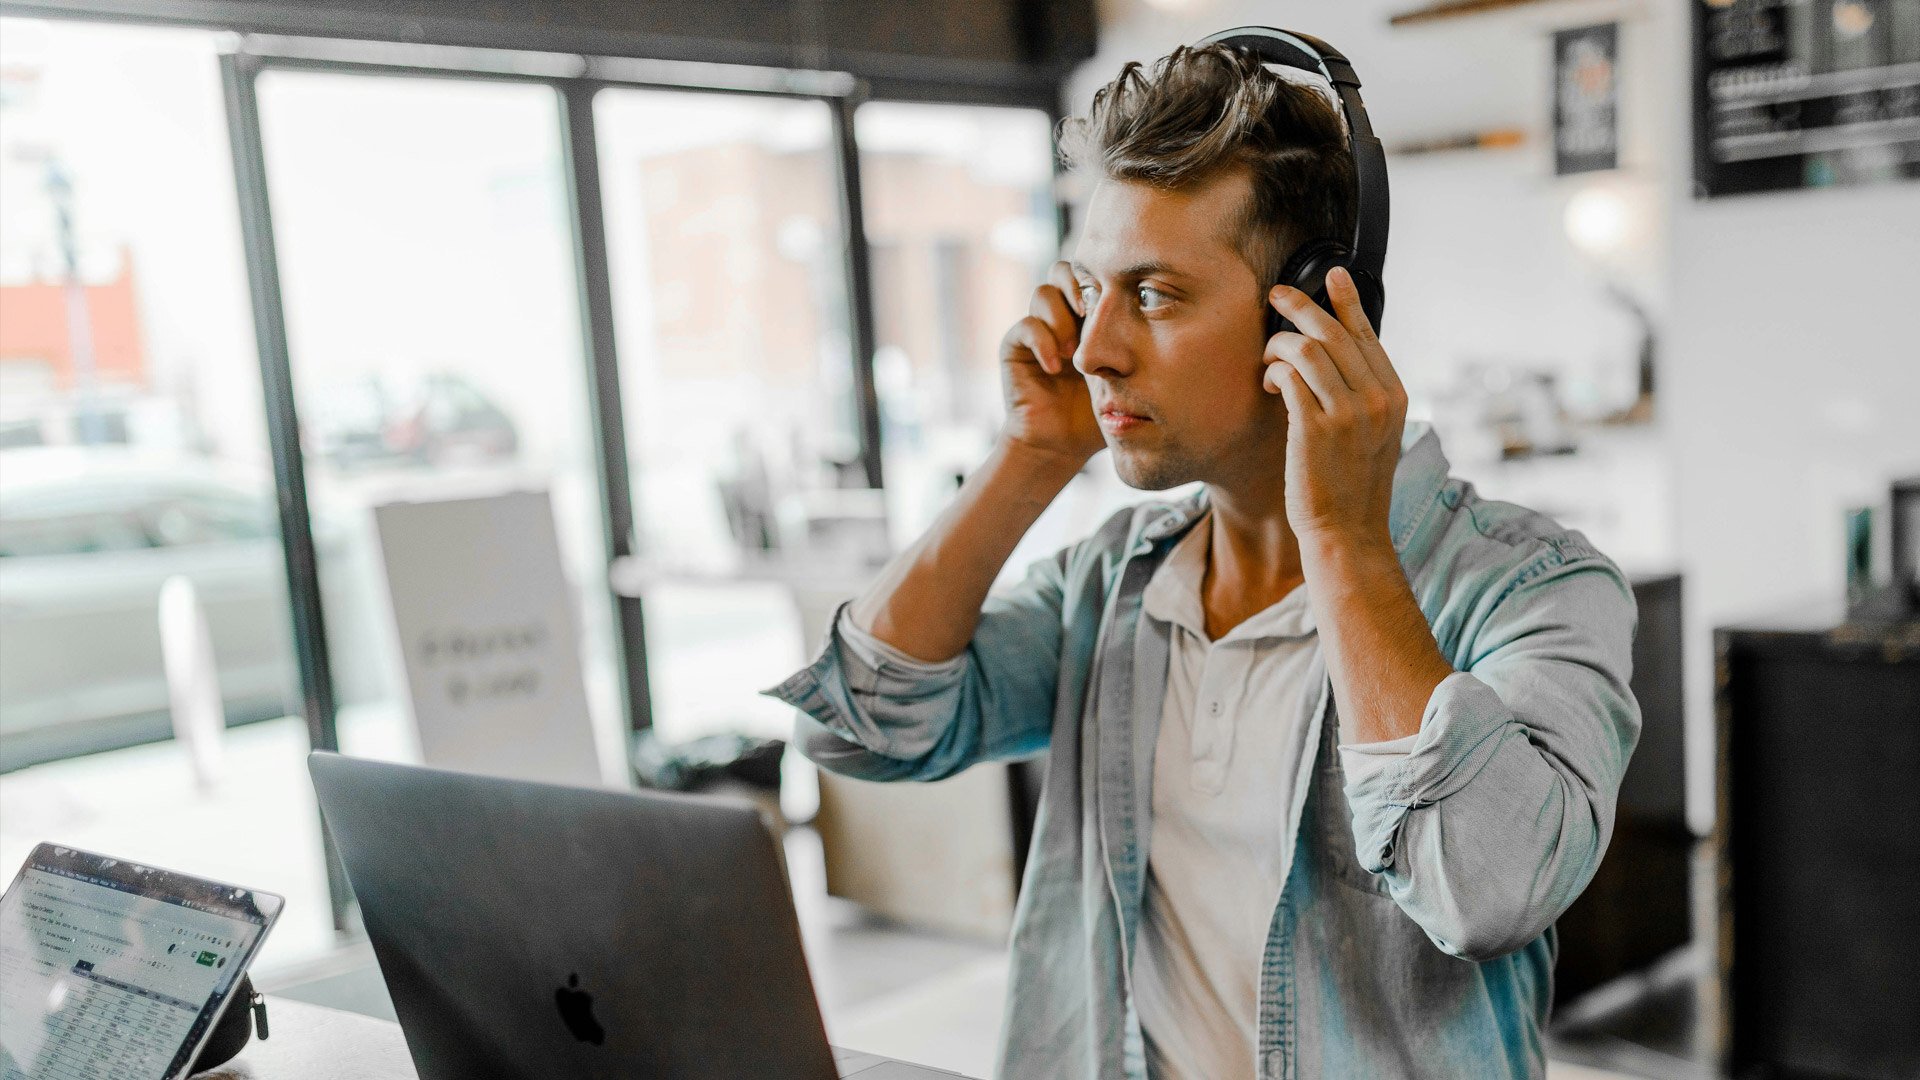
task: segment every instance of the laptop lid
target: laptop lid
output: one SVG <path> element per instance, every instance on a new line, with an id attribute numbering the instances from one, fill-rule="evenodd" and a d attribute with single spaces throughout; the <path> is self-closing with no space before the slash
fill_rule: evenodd
<path id="1" fill-rule="evenodd" d="M 316 751 L 308 760 L 323 814 L 340 851 L 417 1068 L 423 1079 L 587 1077 L 734 1078 L 747 1076 L 831 1080 L 837 1072 L 809 977 L 793 905 L 768 832 L 752 807 L 709 797 L 581 789 L 369 761 Z"/>
<path id="2" fill-rule="evenodd" d="M 235 986 L 281 911 L 282 897 L 54 844 L 38 844 L 0 900 L 0 1078 L 110 1076 L 132 1080 L 169 1080 L 183 1075 L 226 1007 Z"/>

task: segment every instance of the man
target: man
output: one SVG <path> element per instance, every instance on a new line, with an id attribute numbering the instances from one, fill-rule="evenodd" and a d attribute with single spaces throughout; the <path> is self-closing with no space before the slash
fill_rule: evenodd
<path id="1" fill-rule="evenodd" d="M 1299 242 L 1352 235 L 1354 178 L 1339 114 L 1315 90 L 1282 80 L 1248 55 L 1214 46 L 1177 50 L 1148 71 L 1131 63 L 1064 132 L 1068 155 L 1099 173 L 1072 264 L 1060 263 L 1001 345 L 1008 414 L 996 447 L 925 536 L 839 614 L 820 659 L 770 692 L 800 708 L 799 743 L 820 765 L 857 778 L 934 780 L 982 761 L 1051 753 L 1016 919 L 1000 1076 L 1008 1078 L 1538 1077 L 1551 990 L 1552 923 L 1588 882 L 1604 849 L 1640 717 L 1627 685 L 1635 606 L 1619 571 L 1581 536 L 1449 478 L 1433 432 L 1404 426 L 1404 390 L 1343 272 L 1330 276 L 1331 313 L 1272 280 Z M 988 590 L 1019 538 L 1087 460 L 1104 447 L 1127 484 L 1152 491 L 1201 480 L 1197 497 L 1132 506 L 998 595 Z M 1267 304 L 1299 328 L 1267 337 Z"/>

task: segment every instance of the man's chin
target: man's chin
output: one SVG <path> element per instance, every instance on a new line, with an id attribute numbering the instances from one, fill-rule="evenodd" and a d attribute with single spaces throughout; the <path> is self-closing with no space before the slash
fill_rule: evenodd
<path id="1" fill-rule="evenodd" d="M 1175 463 L 1161 455 L 1144 453 L 1121 447 L 1111 447 L 1111 456 L 1116 473 L 1123 483 L 1138 490 L 1155 491 L 1166 490 L 1189 482 L 1192 478 Z"/>

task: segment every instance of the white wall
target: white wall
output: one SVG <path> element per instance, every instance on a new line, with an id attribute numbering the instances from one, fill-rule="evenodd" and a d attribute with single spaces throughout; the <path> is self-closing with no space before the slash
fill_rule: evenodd
<path id="1" fill-rule="evenodd" d="M 1844 595 L 1842 510 L 1845 506 L 1884 503 L 1891 478 L 1920 473 L 1920 341 L 1903 318 L 1920 301 L 1920 184 L 1911 183 L 1696 200 L 1689 177 L 1688 32 L 1685 4 L 1658 11 L 1657 64 L 1644 78 L 1666 118 L 1669 301 L 1661 403 L 1674 457 L 1681 563 L 1686 579 L 1690 818 L 1702 831 L 1711 824 L 1712 628 L 1829 604 L 1837 617 Z"/>
<path id="2" fill-rule="evenodd" d="M 1779 607 L 1813 595 L 1837 598 L 1843 585 L 1841 509 L 1884 497 L 1887 480 L 1920 471 L 1920 345 L 1909 322 L 1920 305 L 1920 187 L 1906 185 L 1697 204 L 1676 217 L 1676 306 L 1688 316 L 1675 321 L 1670 400 L 1687 423 L 1678 430 L 1684 544 L 1697 561 L 1696 597 L 1702 605 L 1730 615 Z"/>
<path id="3" fill-rule="evenodd" d="M 1597 293 L 1598 270 L 1575 253 L 1559 223 L 1566 198 L 1586 183 L 1615 183 L 1643 206 L 1643 243 L 1609 271 L 1649 303 L 1662 323 L 1659 420 L 1650 434 L 1672 469 L 1674 513 L 1673 561 L 1687 576 L 1691 807 L 1697 828 L 1708 825 L 1712 626 L 1821 597 L 1838 602 L 1842 582 L 1840 506 L 1883 498 L 1891 476 L 1920 472 L 1920 345 L 1905 320 L 1920 303 L 1920 184 L 1698 200 L 1691 198 L 1688 8 L 1683 2 L 1561 2 L 1395 30 L 1385 18 L 1413 0 L 1215 2 L 1188 0 L 1173 14 L 1135 0 L 1103 2 L 1101 51 L 1073 80 L 1071 106 L 1079 110 L 1125 59 L 1151 60 L 1179 44 L 1242 23 L 1276 24 L 1321 36 L 1344 50 L 1362 77 L 1373 123 L 1385 143 L 1504 126 L 1524 126 L 1531 140 L 1523 150 L 1390 158 L 1394 209 L 1385 343 L 1416 393 L 1444 384 L 1459 364 L 1475 358 L 1534 359 L 1578 377 L 1606 372 L 1630 344 L 1619 315 Z M 1622 170 L 1590 180 L 1552 177 L 1547 144 L 1550 29 L 1618 18 L 1622 22 Z"/>
<path id="4" fill-rule="evenodd" d="M 1674 320 L 1666 400 L 1673 413 L 1682 547 L 1687 578 L 1689 697 L 1696 763 L 1706 761 L 1705 716 L 1712 701 L 1710 628 L 1728 621 L 1792 610 L 1810 599 L 1838 604 L 1843 590 L 1843 507 L 1884 502 L 1889 479 L 1920 473 L 1920 348 L 1909 321 L 1920 304 L 1920 186 L 1906 186 L 1762 196 L 1682 206 L 1675 215 Z M 1697 824 L 1710 820 L 1710 808 L 1690 802 Z"/>

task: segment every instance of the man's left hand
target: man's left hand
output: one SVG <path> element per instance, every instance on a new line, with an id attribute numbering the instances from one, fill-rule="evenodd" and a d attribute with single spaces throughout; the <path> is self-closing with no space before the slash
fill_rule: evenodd
<path id="1" fill-rule="evenodd" d="M 1336 268 L 1327 276 L 1327 288 L 1337 319 L 1299 290 L 1283 285 L 1272 288 L 1268 301 L 1300 331 L 1275 333 L 1265 345 L 1263 388 L 1283 395 L 1289 415 L 1285 470 L 1286 506 L 1289 521 L 1302 543 L 1370 544 L 1390 540 L 1388 522 L 1393 476 L 1398 462 L 1407 404 L 1406 392 L 1365 314 L 1352 279 L 1344 268 Z"/>

